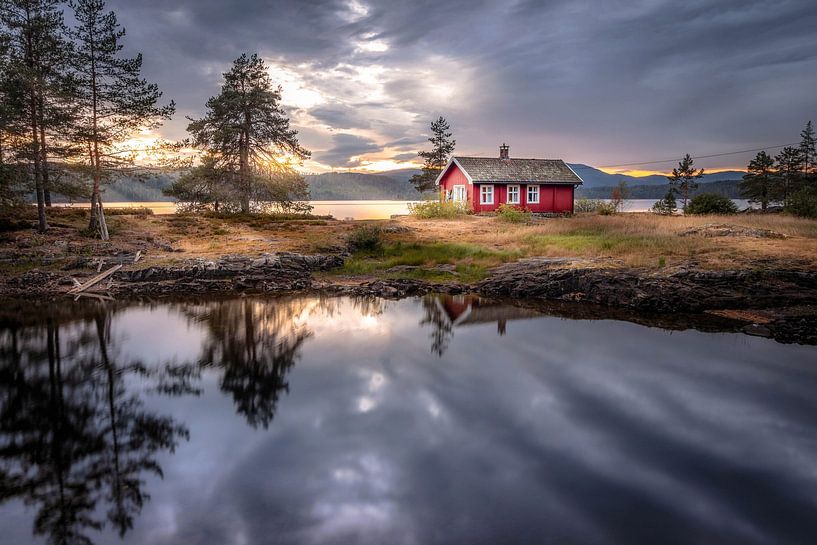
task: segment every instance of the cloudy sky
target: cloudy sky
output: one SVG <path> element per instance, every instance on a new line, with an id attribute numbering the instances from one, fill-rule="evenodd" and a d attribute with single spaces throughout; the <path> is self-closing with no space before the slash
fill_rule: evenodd
<path id="1" fill-rule="evenodd" d="M 165 137 L 185 137 L 186 116 L 201 116 L 206 98 L 218 92 L 222 73 L 241 52 L 259 52 L 269 63 L 273 76 L 284 88 L 283 98 L 304 145 L 314 153 L 306 170 L 352 169 L 379 170 L 413 166 L 418 149 L 424 149 L 429 120 L 443 114 L 454 128 L 458 154 L 493 156 L 502 141 L 509 143 L 512 156 L 557 158 L 600 166 L 675 158 L 685 153 L 705 155 L 793 143 L 806 120 L 817 117 L 817 11 L 812 0 L 707 0 L 552 0 L 420 0 L 290 0 L 108 0 L 127 32 L 127 51 L 145 53 L 145 74 L 179 105 L 176 117 L 161 130 Z M 698 160 L 699 165 L 713 169 L 745 166 L 751 153 Z M 672 163 L 624 166 L 620 170 L 667 170 Z"/>

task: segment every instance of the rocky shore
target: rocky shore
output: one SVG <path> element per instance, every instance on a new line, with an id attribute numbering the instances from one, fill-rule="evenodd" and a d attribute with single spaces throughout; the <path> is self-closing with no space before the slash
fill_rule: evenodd
<path id="1" fill-rule="evenodd" d="M 145 267 L 125 266 L 90 293 L 120 299 L 139 297 L 161 297 L 226 293 L 282 293 L 313 290 L 339 295 L 398 298 L 436 293 L 466 293 L 530 303 L 538 301 L 571 301 L 659 315 L 712 312 L 744 323 L 743 330 L 750 334 L 773 337 L 783 342 L 803 342 L 817 344 L 817 271 L 767 269 L 731 271 L 680 269 L 669 271 L 603 267 L 583 260 L 530 258 L 491 269 L 488 278 L 476 284 L 434 283 L 420 280 L 340 278 L 318 281 L 313 273 L 343 266 L 344 257 L 339 255 L 302 255 L 289 252 L 257 256 L 227 255 L 215 260 L 195 259 L 175 265 Z M 75 284 L 70 275 L 35 269 L 19 275 L 10 275 L 0 279 L 0 297 L 46 300 L 65 296 Z"/>

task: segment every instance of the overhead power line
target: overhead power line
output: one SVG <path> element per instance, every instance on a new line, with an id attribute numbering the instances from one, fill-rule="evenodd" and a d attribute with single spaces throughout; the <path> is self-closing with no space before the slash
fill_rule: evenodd
<path id="1" fill-rule="evenodd" d="M 785 144 L 772 146 L 768 146 L 761 148 L 751 149 L 713 154 L 692 156 L 692 159 L 701 159 L 721 157 L 768 150 L 782 148 L 788 146 L 795 146 L 800 143 L 791 143 L 789 144 Z M 606 165 L 598 167 L 584 166 L 576 168 L 595 168 L 599 169 L 608 168 L 615 168 L 631 166 L 638 166 L 677 162 L 677 158 L 674 159 L 634 162 L 612 165 Z"/>

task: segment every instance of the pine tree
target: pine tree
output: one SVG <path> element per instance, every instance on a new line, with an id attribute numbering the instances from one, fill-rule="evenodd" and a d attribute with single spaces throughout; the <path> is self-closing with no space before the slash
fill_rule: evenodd
<path id="1" fill-rule="evenodd" d="M 747 169 L 747 173 L 738 185 L 742 195 L 747 198 L 750 202 L 759 203 L 763 212 L 767 209 L 769 202 L 773 201 L 776 176 L 774 169 L 774 159 L 764 151 L 760 151 L 749 163 Z"/>
<path id="2" fill-rule="evenodd" d="M 152 129 L 160 125 L 162 120 L 169 119 L 175 111 L 175 104 L 171 102 L 165 106 L 157 106 L 162 94 L 156 84 L 149 83 L 141 77 L 142 58 L 141 54 L 133 58 L 120 58 L 125 30 L 120 27 L 113 12 L 105 12 L 105 0 L 73 0 L 69 2 L 78 25 L 71 30 L 76 49 L 73 57 L 76 80 L 76 105 L 79 112 L 79 118 L 75 128 L 75 138 L 83 144 L 88 170 L 92 178 L 90 231 L 104 240 L 109 239 L 100 192 L 101 183 L 113 177 L 118 170 L 131 163 L 115 146 L 140 129 Z"/>
<path id="3" fill-rule="evenodd" d="M 45 232 L 48 227 L 45 208 L 50 203 L 49 181 L 48 141 L 53 135 L 55 126 L 64 122 L 62 101 L 64 97 L 65 64 L 70 51 L 65 38 L 62 12 L 58 0 L 4 0 L 0 5 L 0 39 L 3 51 L 3 77 L 6 96 L 10 93 L 14 96 L 9 102 L 4 101 L 6 126 L 3 130 L 6 140 L 10 136 L 17 141 L 17 158 L 30 164 L 30 178 L 36 194 L 38 211 L 38 231 Z"/>
<path id="4" fill-rule="evenodd" d="M 280 104 L 282 88 L 273 85 L 266 65 L 258 55 L 242 54 L 225 74 L 220 94 L 210 98 L 206 104 L 207 112 L 203 118 L 191 121 L 187 130 L 193 135 L 193 144 L 218 160 L 211 167 L 218 172 L 225 187 L 220 193 L 238 206 L 242 212 L 250 212 L 252 204 L 276 199 L 281 181 L 295 185 L 304 179 L 295 172 L 291 162 L 281 160 L 281 156 L 289 155 L 299 162 L 309 157 L 310 153 L 299 144 L 296 131 L 290 127 L 290 122 Z M 228 208 L 231 202 L 225 202 Z"/>
<path id="5" fill-rule="evenodd" d="M 410 181 L 420 193 L 434 189 L 436 179 L 448 162 L 449 158 L 455 147 L 456 141 L 452 137 L 449 124 L 441 115 L 437 120 L 431 122 L 432 135 L 428 140 L 432 145 L 432 149 L 428 151 L 420 151 L 419 156 L 424 158 L 425 162 L 421 174 L 414 175 Z"/>
<path id="6" fill-rule="evenodd" d="M 778 175 L 775 191 L 775 200 L 779 200 L 788 205 L 790 196 L 800 188 L 802 180 L 803 158 L 799 149 L 792 147 L 784 147 L 775 158 L 775 169 Z"/>
<path id="7" fill-rule="evenodd" d="M 815 147 L 815 132 L 812 125 L 812 121 L 808 121 L 805 127 L 801 133 L 801 142 L 799 148 L 802 157 L 803 165 L 803 174 L 807 177 L 815 172 L 815 164 L 817 164 L 817 150 Z"/>
<path id="8" fill-rule="evenodd" d="M 668 177 L 670 187 L 672 191 L 681 195 L 683 202 L 683 209 L 686 208 L 690 192 L 698 187 L 696 180 L 701 178 L 704 174 L 704 169 L 696 170 L 693 165 L 693 159 L 687 153 L 679 163 L 678 167 L 673 169 L 672 175 Z"/>
<path id="9" fill-rule="evenodd" d="M 25 178 L 24 162 L 19 157 L 21 143 L 25 128 L 24 118 L 25 108 L 12 68 L 11 49 L 9 45 L 10 37 L 7 32 L 0 32 L 0 208 L 8 207 L 19 203 L 22 183 Z"/>
<path id="10" fill-rule="evenodd" d="M 654 203 L 652 208 L 653 212 L 663 215 L 673 215 L 677 209 L 677 205 L 674 192 L 672 188 L 669 188 L 664 198 Z"/>

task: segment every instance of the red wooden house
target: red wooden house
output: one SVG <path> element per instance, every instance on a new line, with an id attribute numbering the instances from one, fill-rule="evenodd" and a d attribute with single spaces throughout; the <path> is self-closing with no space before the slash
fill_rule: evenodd
<path id="1" fill-rule="evenodd" d="M 465 202 L 475 213 L 495 211 L 501 204 L 509 204 L 525 208 L 536 213 L 550 213 L 573 212 L 575 186 L 583 183 L 581 179 L 562 159 L 513 159 L 509 157 L 509 146 L 502 144 L 499 158 L 471 157 L 452 157 L 436 180 L 444 200 Z"/>

